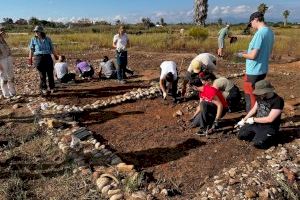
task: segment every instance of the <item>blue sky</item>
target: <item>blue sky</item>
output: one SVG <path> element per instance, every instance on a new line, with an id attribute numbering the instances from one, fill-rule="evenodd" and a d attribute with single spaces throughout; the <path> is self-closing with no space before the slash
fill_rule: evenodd
<path id="1" fill-rule="evenodd" d="M 133 23 L 140 22 L 142 17 L 148 17 L 154 22 L 158 21 L 162 17 L 167 23 L 192 22 L 193 12 L 193 4 L 194 0 L 0 0 L 1 4 L 0 13 L 0 22 L 5 17 L 13 18 L 15 20 L 21 18 L 28 19 L 33 16 L 42 19 L 53 21 L 60 21 L 64 22 L 71 21 L 75 21 L 82 18 L 87 18 L 98 21 L 103 20 L 113 22 L 118 19 L 127 23 Z M 241 22 L 246 22 L 250 14 L 255 11 L 260 3 L 265 3 L 269 8 L 265 17 L 267 21 L 282 21 L 282 12 L 286 9 L 290 11 L 289 21 L 296 22 L 300 22 L 300 0 L 270 0 L 266 1 L 250 0 L 208 0 L 209 8 L 207 21 L 211 22 L 221 18 L 225 21 L 230 23 Z"/>

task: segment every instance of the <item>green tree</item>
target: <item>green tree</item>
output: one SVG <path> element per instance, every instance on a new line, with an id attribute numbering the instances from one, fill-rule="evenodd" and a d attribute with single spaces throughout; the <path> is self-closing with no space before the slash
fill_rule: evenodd
<path id="1" fill-rule="evenodd" d="M 285 10 L 282 14 L 285 20 L 284 22 L 284 26 L 288 25 L 287 24 L 287 20 L 289 15 L 290 15 L 290 11 L 289 10 Z"/>
<path id="2" fill-rule="evenodd" d="M 3 24 L 7 24 L 5 25 L 9 24 L 13 24 L 13 19 L 11 18 L 3 18 Z"/>
<path id="3" fill-rule="evenodd" d="M 35 17 L 31 17 L 28 21 L 29 24 L 32 25 L 38 25 L 40 22 L 40 20 Z"/>
<path id="4" fill-rule="evenodd" d="M 198 25 L 205 26 L 205 22 L 207 17 L 208 7 L 208 0 L 194 0 L 194 22 Z"/>
<path id="5" fill-rule="evenodd" d="M 14 22 L 16 23 L 14 24 L 23 25 L 27 25 L 28 24 L 27 20 L 23 19 L 24 18 L 20 18 Z"/>
<path id="6" fill-rule="evenodd" d="M 222 18 L 218 18 L 217 22 L 219 26 L 222 26 L 223 22 Z"/>
<path id="7" fill-rule="evenodd" d="M 264 14 L 266 14 L 264 13 L 268 10 L 268 6 L 264 3 L 262 3 L 258 6 L 257 10 L 258 8 L 258 11 Z"/>
<path id="8" fill-rule="evenodd" d="M 148 29 L 149 28 L 154 26 L 155 25 L 151 22 L 150 18 L 146 17 L 147 18 L 143 18 L 141 19 L 143 26 L 144 24 L 144 27 Z"/>

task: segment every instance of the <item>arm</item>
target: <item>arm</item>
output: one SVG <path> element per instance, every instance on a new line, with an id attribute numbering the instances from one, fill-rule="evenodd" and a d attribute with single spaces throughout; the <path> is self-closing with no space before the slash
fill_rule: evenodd
<path id="1" fill-rule="evenodd" d="M 160 79 L 160 88 L 164 94 L 165 92 L 166 94 L 166 89 L 164 85 L 164 81 L 166 81 L 164 79 Z"/>
<path id="2" fill-rule="evenodd" d="M 253 116 L 257 111 L 257 108 L 258 106 L 256 101 L 255 104 L 253 107 L 244 118 L 245 121 L 249 118 Z"/>
<path id="3" fill-rule="evenodd" d="M 182 88 L 181 94 L 183 98 L 185 95 L 187 86 L 188 80 L 184 79 L 183 83 Z"/>
<path id="4" fill-rule="evenodd" d="M 192 119 L 195 118 L 196 115 L 201 112 L 201 108 L 200 105 L 198 105 L 194 114 L 192 118 Z M 201 101 L 200 100 L 200 102 L 201 102 Z"/>
<path id="5" fill-rule="evenodd" d="M 215 96 L 212 101 L 217 107 L 217 109 L 216 120 L 221 118 L 223 110 L 223 106 L 220 100 L 217 96 Z"/>
<path id="6" fill-rule="evenodd" d="M 0 64 L 0 71 L 4 70 L 3 69 L 3 67 L 1 63 Z"/>
<path id="7" fill-rule="evenodd" d="M 242 52 L 242 57 L 248 59 L 252 60 L 256 59 L 257 55 L 258 55 L 259 49 L 254 49 L 248 53 L 244 52 L 243 54 Z"/>
<path id="8" fill-rule="evenodd" d="M 118 41 L 116 37 L 114 35 L 113 41 L 113 45 L 112 45 L 115 49 L 117 46 L 117 41 Z"/>
<path id="9" fill-rule="evenodd" d="M 282 112 L 282 110 L 278 109 L 272 109 L 268 116 L 264 117 L 262 117 L 258 118 L 254 117 L 254 122 L 259 123 L 270 123 L 274 121 Z"/>

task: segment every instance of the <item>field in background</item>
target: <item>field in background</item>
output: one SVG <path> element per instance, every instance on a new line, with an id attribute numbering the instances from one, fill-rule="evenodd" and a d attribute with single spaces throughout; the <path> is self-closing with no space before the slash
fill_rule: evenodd
<path id="1" fill-rule="evenodd" d="M 208 36 L 207 39 L 201 40 L 189 36 L 189 29 L 193 26 L 187 25 L 171 25 L 164 27 L 155 27 L 147 29 L 141 28 L 134 26 L 129 26 L 127 31 L 131 42 L 131 48 L 147 51 L 159 51 L 198 52 L 209 52 L 216 53 L 217 47 L 217 34 L 220 28 L 217 26 L 209 26 L 205 28 L 208 32 Z M 96 26 L 94 27 L 90 27 L 80 28 L 76 27 L 72 28 L 68 28 L 46 29 L 47 34 L 50 36 L 55 46 L 58 53 L 65 54 L 71 52 L 80 52 L 88 50 L 96 50 L 100 48 L 112 48 L 112 39 L 117 30 L 117 26 Z M 298 49 L 300 49 L 300 38 L 298 37 L 300 33 L 300 28 L 297 26 L 288 28 L 272 27 L 275 33 L 276 38 L 275 47 L 272 53 L 276 56 L 287 55 L 296 57 L 300 56 Z M 226 39 L 226 51 L 228 57 L 232 57 L 233 53 L 243 50 L 246 50 L 250 40 L 252 38 L 253 32 L 249 35 L 244 35 L 242 34 L 244 26 L 237 25 L 231 27 L 231 34 L 238 37 L 238 41 L 233 44 L 229 44 L 229 39 Z M 16 51 L 16 55 L 22 56 L 27 55 L 27 48 L 30 38 L 34 35 L 27 29 L 17 35 L 16 32 L 10 34 L 8 42 L 12 48 Z M 183 27 L 185 33 L 181 34 L 180 31 Z"/>

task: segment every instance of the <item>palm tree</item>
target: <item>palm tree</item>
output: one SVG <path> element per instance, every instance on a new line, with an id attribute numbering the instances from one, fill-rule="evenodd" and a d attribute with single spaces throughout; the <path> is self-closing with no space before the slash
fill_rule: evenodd
<path id="1" fill-rule="evenodd" d="M 258 9 L 258 11 L 264 14 L 266 14 L 264 13 L 268 10 L 268 6 L 265 4 L 263 3 L 259 5 L 257 9 Z"/>
<path id="2" fill-rule="evenodd" d="M 208 5 L 208 0 L 194 0 L 194 20 L 197 25 L 200 25 L 205 26 L 205 21 L 207 17 Z"/>
<path id="3" fill-rule="evenodd" d="M 289 10 L 285 10 L 282 14 L 285 20 L 284 22 L 284 26 L 288 25 L 287 24 L 287 19 L 290 14 L 290 11 Z"/>

